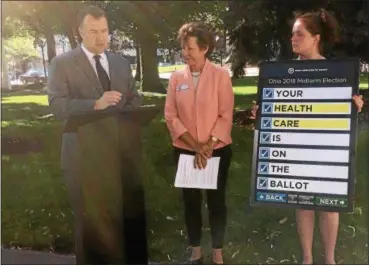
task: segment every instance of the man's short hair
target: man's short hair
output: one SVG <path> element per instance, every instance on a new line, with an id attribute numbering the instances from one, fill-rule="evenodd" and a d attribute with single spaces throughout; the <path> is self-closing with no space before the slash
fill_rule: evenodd
<path id="1" fill-rule="evenodd" d="M 79 11 L 77 18 L 77 22 L 79 27 L 80 27 L 84 19 L 87 15 L 90 15 L 96 19 L 98 19 L 102 17 L 106 17 L 106 14 L 104 10 L 96 6 L 94 6 L 93 5 L 82 9 L 82 10 Z"/>

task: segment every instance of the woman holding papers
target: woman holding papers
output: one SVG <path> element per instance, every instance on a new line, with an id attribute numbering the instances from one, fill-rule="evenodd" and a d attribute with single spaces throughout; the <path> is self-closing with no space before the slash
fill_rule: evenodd
<path id="1" fill-rule="evenodd" d="M 223 264 L 222 250 L 226 221 L 226 209 L 225 194 L 228 171 L 232 155 L 231 145 L 232 141 L 231 136 L 234 102 L 234 98 L 231 80 L 228 71 L 210 62 L 208 58 L 214 48 L 214 37 L 202 22 L 184 24 L 178 32 L 178 39 L 181 44 L 183 57 L 186 63 L 184 70 L 174 72 L 170 78 L 167 93 L 165 108 L 165 118 L 174 148 L 175 158 L 177 165 L 181 154 L 194 155 L 194 167 L 200 169 L 206 168 L 208 160 L 212 157 L 220 157 L 217 184 L 217 189 L 206 189 L 208 210 L 212 238 L 213 262 L 217 264 Z M 196 188 L 182 188 L 184 204 L 184 211 L 189 240 L 192 250 L 190 264 L 201 264 L 203 256 L 200 244 L 201 240 L 202 222 L 201 206 L 202 198 L 201 190 Z"/>
<path id="2" fill-rule="evenodd" d="M 321 60 L 326 59 L 323 55 L 323 48 L 325 44 L 333 44 L 337 39 L 337 22 L 333 16 L 323 9 L 319 10 L 320 11 L 301 14 L 296 15 L 292 31 L 292 36 L 291 40 L 292 44 L 293 52 L 298 55 L 298 60 L 310 60 L 314 59 Z M 338 231 L 339 219 L 339 212 L 320 212 L 319 222 L 322 240 L 325 253 L 325 264 L 335 264 L 335 258 L 334 254 Z M 297 229 L 303 254 L 303 264 L 313 264 L 313 259 L 312 249 L 315 218 L 315 212 L 311 210 L 297 210 L 296 215 Z M 353 100 L 359 112 L 361 111 L 363 104 L 362 97 L 355 95 Z M 256 117 L 257 105 L 253 107 L 253 116 Z"/>

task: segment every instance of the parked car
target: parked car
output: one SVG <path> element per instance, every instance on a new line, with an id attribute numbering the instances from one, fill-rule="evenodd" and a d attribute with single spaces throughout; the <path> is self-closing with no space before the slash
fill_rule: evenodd
<path id="1" fill-rule="evenodd" d="M 24 84 L 33 83 L 46 83 L 47 77 L 45 77 L 45 74 L 43 69 L 30 69 L 25 73 L 19 76 L 20 81 Z"/>

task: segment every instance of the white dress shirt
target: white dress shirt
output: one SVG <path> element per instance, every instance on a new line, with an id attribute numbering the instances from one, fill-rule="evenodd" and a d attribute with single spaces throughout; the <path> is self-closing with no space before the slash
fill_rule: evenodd
<path id="1" fill-rule="evenodd" d="M 95 54 L 92 53 L 85 48 L 83 44 L 81 44 L 81 47 L 84 52 L 86 55 L 95 72 L 97 77 L 99 77 L 98 76 L 96 68 L 96 62 L 94 58 Z M 105 53 L 101 53 L 103 54 L 100 54 L 100 61 L 102 66 L 106 72 L 110 79 L 109 69 L 109 65 L 107 57 Z"/>

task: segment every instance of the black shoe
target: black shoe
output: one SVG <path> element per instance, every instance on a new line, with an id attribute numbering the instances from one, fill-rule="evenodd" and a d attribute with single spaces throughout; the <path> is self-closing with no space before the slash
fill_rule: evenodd
<path id="1" fill-rule="evenodd" d="M 203 263 L 203 257 L 200 258 L 195 260 L 190 260 L 189 263 L 191 265 L 202 265 Z"/>

